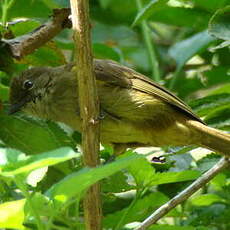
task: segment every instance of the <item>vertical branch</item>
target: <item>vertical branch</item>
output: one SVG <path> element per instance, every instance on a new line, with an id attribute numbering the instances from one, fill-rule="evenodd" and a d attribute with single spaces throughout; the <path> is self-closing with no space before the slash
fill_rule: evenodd
<path id="1" fill-rule="evenodd" d="M 99 107 L 98 98 L 96 88 L 96 82 L 93 69 L 93 62 L 91 44 L 90 26 L 89 17 L 89 5 L 88 0 L 70 0 L 71 5 L 72 19 L 74 34 L 74 38 L 76 50 L 76 55 L 75 59 L 78 84 L 78 93 L 80 109 L 80 113 L 82 121 L 82 135 L 83 139 L 82 141 L 83 157 L 85 165 L 89 167 L 95 167 L 99 162 L 99 158 L 98 154 L 99 148 L 99 121 L 98 123 Z M 100 190 L 99 184 L 95 184 L 88 190 L 84 200 L 84 206 L 85 224 L 87 230 L 97 230 L 101 229 L 101 213 Z"/>

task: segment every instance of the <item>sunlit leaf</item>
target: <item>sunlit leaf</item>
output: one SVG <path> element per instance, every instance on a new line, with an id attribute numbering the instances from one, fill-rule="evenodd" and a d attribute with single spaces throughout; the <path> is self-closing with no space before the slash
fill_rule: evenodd
<path id="1" fill-rule="evenodd" d="M 215 194 L 203 194 L 201 195 L 192 197 L 190 200 L 190 203 L 191 201 L 192 205 L 199 206 L 208 206 L 214 203 L 220 203 L 227 202 L 224 199 L 219 196 Z"/>
<path id="2" fill-rule="evenodd" d="M 0 228 L 5 228 L 10 229 L 8 228 L 20 229 L 24 229 L 23 223 L 24 219 L 24 209 L 25 199 L 20 200 L 7 202 L 0 204 Z"/>
<path id="3" fill-rule="evenodd" d="M 3 176 L 14 176 L 18 174 L 24 173 L 28 173 L 36 169 L 57 164 L 79 156 L 79 155 L 70 148 L 62 148 L 47 152 L 31 156 L 27 156 L 21 152 L 16 150 L 10 149 L 6 149 L 2 148 L 1 150 L 0 148 L 0 170 L 1 168 L 0 174 Z"/>
<path id="4" fill-rule="evenodd" d="M 46 194 L 51 198 L 62 203 L 65 202 L 71 198 L 76 196 L 80 196 L 84 190 L 88 188 L 91 185 L 100 180 L 113 174 L 118 171 L 123 169 L 126 168 L 132 164 L 134 164 L 139 161 L 142 157 L 138 155 L 131 155 L 133 156 L 123 157 L 121 158 L 112 163 L 107 164 L 96 168 L 85 168 L 77 172 L 72 173 L 49 189 Z"/>
<path id="5" fill-rule="evenodd" d="M 159 173 L 155 174 L 155 175 L 152 179 L 151 185 L 157 185 L 161 184 L 172 183 L 186 181 L 194 180 L 200 176 L 200 172 L 199 171 L 191 170 L 185 170 L 187 171 L 175 172 L 171 172 Z"/>

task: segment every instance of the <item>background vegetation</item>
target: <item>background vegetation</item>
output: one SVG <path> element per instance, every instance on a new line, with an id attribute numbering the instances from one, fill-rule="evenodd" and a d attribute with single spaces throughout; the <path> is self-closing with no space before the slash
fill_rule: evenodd
<path id="1" fill-rule="evenodd" d="M 87 187 L 102 178 L 103 223 L 104 229 L 132 229 L 159 207 L 182 190 L 218 161 L 219 156 L 195 147 L 174 148 L 169 146 L 162 149 L 148 149 L 146 155 L 139 155 L 134 151 L 130 151 L 112 163 L 93 169 L 82 168 L 79 150 L 74 147 L 81 142 L 79 134 L 62 125 L 36 119 L 21 114 L 6 116 L 10 77 L 32 66 L 58 66 L 71 61 L 74 55 L 71 30 L 66 29 L 44 46 L 20 60 L 12 60 L 1 41 L 0 46 L 0 166 L 0 228 L 17 229 L 83 229 L 81 197 Z M 90 2 L 91 10 L 93 51 L 96 58 L 112 59 L 143 73 L 169 88 L 191 105 L 195 112 L 203 118 L 208 125 L 230 132 L 230 58 L 229 54 L 230 34 L 230 7 L 229 0 L 95 0 Z M 226 230 L 230 228 L 230 187 L 228 178 L 229 172 L 225 171 L 217 176 L 200 191 L 169 213 L 150 229 L 155 230 Z M 68 7 L 69 2 L 65 0 L 1 0 L 1 39 L 8 39 L 26 34 L 47 21 L 54 8 Z M 102 160 L 108 160 L 113 151 L 105 146 L 101 153 Z M 153 153 L 165 155 L 165 162 L 157 162 L 152 160 Z"/>

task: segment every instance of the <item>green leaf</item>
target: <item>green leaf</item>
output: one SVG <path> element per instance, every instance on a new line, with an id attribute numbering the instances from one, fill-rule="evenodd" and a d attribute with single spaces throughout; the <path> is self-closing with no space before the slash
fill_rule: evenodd
<path id="1" fill-rule="evenodd" d="M 199 230 L 195 227 L 189 226 L 183 226 L 167 225 L 154 225 L 156 226 L 152 226 L 148 229 L 151 230 Z"/>
<path id="2" fill-rule="evenodd" d="M 23 116 L 13 116 L 5 115 L 4 113 L 0 113 L 0 124 L 1 130 L 0 135 L 0 139 L 9 147 L 18 149 L 27 154 L 32 154 L 39 153 L 59 148 L 63 146 L 69 146 L 73 148 L 76 146 L 73 141 L 56 123 L 50 122 L 45 122 L 41 120 L 37 120 Z"/>
<path id="3" fill-rule="evenodd" d="M 12 19 L 17 17 L 18 18 L 23 17 L 21 18 L 30 17 L 38 18 L 41 17 L 45 17 L 47 18 L 51 13 L 50 9 L 45 5 L 43 1 L 25 0 L 16 0 L 8 13 L 9 15 L 9 21 Z"/>
<path id="4" fill-rule="evenodd" d="M 206 48 L 211 42 L 215 40 L 215 39 L 208 34 L 207 31 L 203 31 L 194 35 L 191 37 L 181 41 L 172 46 L 169 50 L 169 54 L 176 62 L 178 66 L 179 67 L 176 68 L 181 69 L 186 62 L 192 57 L 196 54 L 200 52 Z"/>
<path id="5" fill-rule="evenodd" d="M 16 37 L 19 36 L 23 35 L 30 32 L 35 29 L 41 25 L 38 21 L 34 20 L 30 20 L 26 19 L 28 20 L 23 20 L 16 22 L 18 21 L 14 22 L 13 20 L 13 23 L 9 24 L 9 28 L 13 33 Z"/>
<path id="6" fill-rule="evenodd" d="M 75 172 L 69 175 L 65 178 L 56 184 L 54 185 L 46 192 L 47 196 L 59 202 L 63 203 L 72 198 L 77 196 L 79 197 L 82 193 L 86 189 L 91 185 L 97 182 L 97 181 L 109 176 L 139 161 L 142 157 L 143 156 L 135 155 L 134 155 L 126 157 L 124 156 L 121 158 L 112 163 L 107 164 L 96 168 L 85 168 L 77 172 Z"/>
<path id="7" fill-rule="evenodd" d="M 0 99 L 4 101 L 7 100 L 8 100 L 9 96 L 9 87 L 6 86 L 0 83 Z"/>
<path id="8" fill-rule="evenodd" d="M 142 198 L 137 200 L 137 201 L 131 209 L 129 209 L 129 207 L 123 209 L 108 215 L 103 219 L 103 225 L 104 225 L 106 229 L 115 229 L 116 226 L 124 215 L 126 215 L 126 217 L 123 223 L 124 224 L 136 221 L 140 221 L 142 220 L 151 214 L 153 210 L 157 208 L 161 205 L 165 203 L 169 200 L 167 196 L 160 192 L 154 192 Z M 128 209 L 128 214 L 127 212 Z"/>
<path id="9" fill-rule="evenodd" d="M 211 14 L 206 11 L 195 8 L 192 8 L 176 7 L 165 6 L 160 10 L 155 11 L 153 15 L 149 18 L 150 21 L 163 23 L 169 25 L 173 25 L 187 28 L 191 29 L 191 28 L 195 30 L 196 31 L 201 31 L 207 28 L 208 22 L 211 16 Z"/>
<path id="10" fill-rule="evenodd" d="M 200 8 L 210 12 L 213 12 L 219 9 L 219 8 L 223 8 L 224 6 L 229 4 L 229 0 L 201 0 L 203 1 L 199 0 L 192 0 L 192 1 L 195 5 L 196 8 Z"/>
<path id="11" fill-rule="evenodd" d="M 11 149 L 7 149 L 1 148 L 0 151 L 0 175 L 10 177 L 23 173 L 28 173 L 36 169 L 57 164 L 79 156 L 79 154 L 75 152 L 70 148 L 65 147 L 67 148 L 62 148 L 47 152 L 31 156 L 27 156 L 21 152 L 16 150 Z"/>
<path id="12" fill-rule="evenodd" d="M 213 204 L 214 203 L 220 203 L 227 202 L 224 199 L 219 196 L 215 194 L 201 194 L 203 195 L 196 196 L 191 198 L 190 201 L 192 205 L 199 206 L 208 206 Z"/>
<path id="13" fill-rule="evenodd" d="M 121 47 L 129 47 L 136 46 L 138 43 L 138 34 L 127 26 L 113 26 L 100 23 L 96 22 L 94 25 L 92 32 L 92 35 L 94 43 L 103 43 L 109 46 L 114 47 L 120 46 Z"/>
<path id="14" fill-rule="evenodd" d="M 42 0 L 50 9 L 62 7 L 56 2 L 58 1 L 50 0 Z"/>
<path id="15" fill-rule="evenodd" d="M 147 18 L 153 14 L 155 13 L 155 11 L 160 9 L 164 7 L 168 1 L 169 0 L 152 0 L 144 7 L 143 8 L 140 12 L 139 12 L 135 18 L 133 23 L 132 26 L 134 26 L 141 22 L 143 20 Z"/>
<path id="16" fill-rule="evenodd" d="M 152 180 L 153 177 L 154 179 L 155 173 L 155 169 L 151 166 L 150 162 L 148 162 L 146 158 L 143 158 L 139 160 L 138 164 L 132 165 L 129 167 L 129 171 L 135 179 L 135 181 L 138 187 L 144 187 L 149 185 Z"/>
<path id="17" fill-rule="evenodd" d="M 217 108 L 216 109 L 211 111 L 205 118 L 205 122 L 210 125 L 217 128 L 226 128 L 230 129 L 230 104 L 222 106 L 221 106 Z"/>
<path id="18" fill-rule="evenodd" d="M 118 52 L 115 49 L 105 45 L 104 44 L 94 43 L 93 46 L 93 51 L 95 58 L 104 59 L 111 59 L 117 61 L 121 60 L 120 59 L 120 56 Z"/>
<path id="19" fill-rule="evenodd" d="M 215 154 L 211 154 L 207 155 L 207 156 L 203 158 L 198 161 L 197 160 L 198 169 L 201 170 L 199 171 L 203 173 L 213 167 L 220 159 L 220 157 Z"/>
<path id="20" fill-rule="evenodd" d="M 99 1 L 101 8 L 105 9 L 109 6 L 112 1 L 113 0 L 99 0 Z"/>
<path id="21" fill-rule="evenodd" d="M 30 65 L 37 66 L 57 66 L 61 65 L 66 64 L 65 56 L 63 55 L 62 51 L 58 48 L 54 42 L 50 42 L 43 46 L 41 47 L 31 54 L 26 56 L 23 60 L 25 63 Z"/>
<path id="22" fill-rule="evenodd" d="M 0 228 L 4 228 L 11 229 L 11 228 L 16 229 L 24 229 L 23 223 L 24 219 L 24 209 L 25 199 L 21 199 L 21 200 L 6 202 L 2 204 L 0 204 Z"/>
<path id="23" fill-rule="evenodd" d="M 40 193 L 37 192 L 33 194 L 30 199 L 32 199 L 29 201 L 33 203 L 33 207 L 37 210 L 37 212 L 40 216 L 44 216 L 49 217 L 47 216 L 52 216 L 53 213 L 54 215 L 54 209 L 53 204 L 51 200 L 49 200 L 49 198 L 44 195 Z M 25 210 L 25 214 L 31 213 L 31 209 L 30 205 L 28 201 L 26 201 L 24 209 Z"/>
<path id="24" fill-rule="evenodd" d="M 216 90 L 216 86 L 221 86 L 221 84 L 225 84 L 229 82 L 229 78 L 228 71 L 229 67 L 221 65 L 213 68 L 206 71 L 202 71 L 202 77 L 200 77 L 199 69 L 196 73 L 194 70 L 194 75 L 187 77 L 185 77 L 186 72 L 182 72 L 178 77 L 178 84 L 175 84 L 174 87 L 175 91 L 178 92 L 178 96 L 182 98 L 189 97 L 193 92 L 195 93 L 196 91 L 209 88 L 210 92 L 209 94 L 215 94 L 210 90 L 212 90 L 211 86 L 215 86 L 213 88 L 214 92 Z"/>
<path id="25" fill-rule="evenodd" d="M 171 183 L 173 183 L 185 181 L 194 180 L 198 178 L 201 174 L 199 171 L 191 170 L 184 170 L 186 171 L 176 172 L 172 172 L 156 173 L 152 179 L 151 184 L 152 186 L 155 185 Z"/>
<path id="26" fill-rule="evenodd" d="M 111 193 L 111 192 L 115 193 L 122 192 L 132 189 L 134 186 L 129 185 L 127 182 L 127 175 L 126 175 L 122 172 L 118 172 L 105 179 L 102 182 L 102 190 L 103 192 L 107 192 Z"/>
<path id="27" fill-rule="evenodd" d="M 214 14 L 209 23 L 209 33 L 214 36 L 220 39 L 227 40 L 229 41 L 230 39 L 230 6 L 227 6 L 226 8 L 220 9 Z"/>
<path id="28" fill-rule="evenodd" d="M 213 111 L 214 110 L 219 108 L 223 106 L 226 106 L 230 104 L 230 94 L 226 93 L 222 93 L 224 94 L 217 94 L 201 98 L 202 99 L 198 99 L 191 102 L 190 105 L 197 114 L 198 112 L 198 115 L 203 116 L 207 115 Z"/>

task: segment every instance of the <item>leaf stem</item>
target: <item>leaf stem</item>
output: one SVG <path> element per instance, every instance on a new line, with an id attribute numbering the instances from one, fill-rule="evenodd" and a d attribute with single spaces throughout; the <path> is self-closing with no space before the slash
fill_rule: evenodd
<path id="1" fill-rule="evenodd" d="M 5 27 L 7 22 L 8 16 L 8 11 L 11 7 L 15 1 L 16 0 L 9 0 L 11 1 L 7 0 L 3 0 L 2 7 L 2 19 L 1 19 L 3 27 Z"/>
<path id="2" fill-rule="evenodd" d="M 141 22 L 141 27 L 143 35 L 145 42 L 146 47 L 148 51 L 149 58 L 152 69 L 152 78 L 157 82 L 159 82 L 161 80 L 159 68 L 159 63 L 157 58 L 153 41 L 152 42 L 150 31 L 148 27 L 146 19 Z M 136 4 L 139 11 L 142 9 L 142 4 L 141 0 L 136 0 Z"/>
<path id="3" fill-rule="evenodd" d="M 138 191 L 135 197 L 131 203 L 125 211 L 124 216 L 123 214 L 115 229 L 116 230 L 122 229 L 122 227 L 124 224 L 124 222 L 128 214 L 132 209 L 136 203 L 139 198 L 139 194 Z"/>
<path id="4" fill-rule="evenodd" d="M 181 71 L 181 67 L 177 68 L 173 75 L 171 80 L 169 84 L 169 89 L 172 90 L 174 89 L 176 83 L 178 78 Z"/>
<path id="5" fill-rule="evenodd" d="M 28 202 L 31 211 L 36 220 L 37 224 L 39 230 L 44 230 L 44 227 L 41 220 L 39 215 L 32 201 L 30 193 L 28 192 L 26 187 L 24 183 L 23 182 L 23 178 L 20 176 L 15 176 L 14 180 L 16 185 L 17 185 L 17 186 L 21 191 L 25 197 Z"/>

